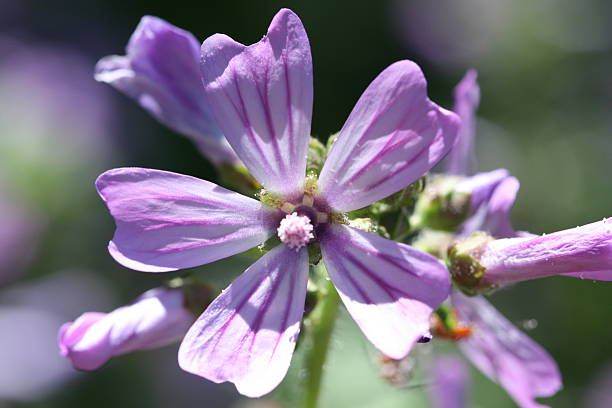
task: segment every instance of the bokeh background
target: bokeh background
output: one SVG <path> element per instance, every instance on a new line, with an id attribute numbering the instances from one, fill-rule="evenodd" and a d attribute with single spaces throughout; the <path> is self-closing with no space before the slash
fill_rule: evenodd
<path id="1" fill-rule="evenodd" d="M 0 407 L 292 407 L 300 384 L 299 351 L 287 380 L 269 398 L 255 402 L 239 398 L 231 384 L 216 385 L 180 371 L 176 363 L 176 345 L 116 358 L 94 373 L 77 373 L 59 356 L 55 340 L 58 326 L 85 311 L 110 311 L 174 275 L 156 276 L 128 270 L 115 263 L 105 249 L 115 227 L 92 184 L 101 171 L 118 166 L 138 166 L 169 170 L 216 181 L 215 168 L 197 152 L 191 142 L 158 124 L 134 103 L 103 84 L 93 81 L 94 62 L 107 54 L 121 54 L 141 15 L 153 14 L 192 32 L 201 40 L 219 31 L 247 44 L 258 41 L 278 8 L 291 7 L 302 19 L 310 38 L 314 62 L 315 88 L 313 134 L 323 139 L 340 128 L 361 92 L 379 72 L 394 61 L 407 58 L 417 62 L 428 77 L 430 97 L 445 107 L 452 107 L 452 89 L 468 68 L 478 69 L 482 94 L 477 133 L 477 155 L 480 171 L 507 167 L 522 183 L 512 218 L 516 228 L 541 233 L 577 226 L 612 215 L 612 115 L 612 4 L 605 0 L 494 0 L 282 1 L 0 0 Z M 545 402 L 554 407 L 595 407 L 598 394 L 610 393 L 606 372 L 612 368 L 610 319 L 612 284 L 558 277 L 523 283 L 492 295 L 491 300 L 513 323 L 523 327 L 555 357 L 562 371 L 565 389 Z M 400 390 L 380 379 L 377 355 L 344 312 L 335 332 L 322 395 L 322 407 L 427 407 L 426 385 L 417 378 Z M 473 370 L 472 400 L 475 407 L 514 407 L 504 391 Z M 238 257 L 196 269 L 222 288 L 250 262 Z M 423 344 L 417 354 L 428 354 Z"/>

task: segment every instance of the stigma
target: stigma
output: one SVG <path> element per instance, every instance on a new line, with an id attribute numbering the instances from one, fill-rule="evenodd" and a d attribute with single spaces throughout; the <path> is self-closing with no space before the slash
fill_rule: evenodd
<path id="1" fill-rule="evenodd" d="M 291 248 L 297 251 L 301 248 L 305 246 L 314 238 L 313 229 L 314 228 L 308 216 L 304 215 L 300 215 L 296 212 L 287 215 L 282 219 L 278 228 L 277 227 L 278 236 L 282 242 Z"/>

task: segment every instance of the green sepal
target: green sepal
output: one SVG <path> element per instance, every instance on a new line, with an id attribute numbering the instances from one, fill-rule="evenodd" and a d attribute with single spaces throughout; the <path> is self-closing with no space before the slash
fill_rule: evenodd
<path id="1" fill-rule="evenodd" d="M 466 239 L 456 242 L 449 248 L 447 262 L 447 266 L 454 282 L 459 289 L 466 294 L 472 296 L 489 291 L 495 288 L 494 286 L 481 284 L 481 280 L 485 276 L 486 268 L 479 261 L 487 245 L 493 238 L 487 234 L 482 232 L 476 232 Z"/>
<path id="2" fill-rule="evenodd" d="M 327 150 L 326 146 L 317 139 L 311 136 L 309 140 L 307 160 L 307 173 L 312 174 L 318 175 L 322 168 L 326 158 L 327 154 Z"/>

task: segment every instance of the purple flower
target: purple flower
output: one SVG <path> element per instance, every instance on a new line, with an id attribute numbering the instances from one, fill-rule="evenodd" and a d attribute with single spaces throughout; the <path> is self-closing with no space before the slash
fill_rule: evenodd
<path id="1" fill-rule="evenodd" d="M 237 162 L 236 157 L 211 114 L 210 106 L 205 98 L 199 66 L 200 54 L 199 43 L 192 34 L 176 27 L 157 17 L 144 16 L 127 44 L 127 56 L 107 56 L 97 63 L 95 76 L 96 80 L 107 83 L 134 99 L 151 114 L 167 126 L 193 139 L 203 154 L 216 164 Z"/>
<path id="2" fill-rule="evenodd" d="M 535 401 L 535 397 L 546 397 L 554 395 L 562 386 L 559 370 L 553 358 L 540 346 L 513 325 L 482 297 L 468 297 L 454 290 L 450 299 L 458 314 L 459 321 L 471 328 L 471 335 L 459 341 L 458 345 L 465 356 L 482 372 L 493 381 L 501 385 L 521 408 L 540 408 L 545 407 Z"/>
<path id="3" fill-rule="evenodd" d="M 108 248 L 116 260 L 126 266 L 141 271 L 160 272 L 197 266 L 242 252 L 278 235 L 282 243 L 264 255 L 229 286 L 203 313 L 186 335 L 178 354 L 181 368 L 216 382 L 232 381 L 243 395 L 260 396 L 270 391 L 285 377 L 296 342 L 304 309 L 309 259 L 307 245 L 319 243 L 327 270 L 350 314 L 375 346 L 394 359 L 403 358 L 429 328 L 429 315 L 450 293 L 447 269 L 435 258 L 405 245 L 341 224 L 342 213 L 362 208 L 411 184 L 437 163 L 452 146 L 458 127 L 459 118 L 427 99 L 425 78 L 416 64 L 400 60 L 383 71 L 364 92 L 339 134 L 318 179 L 305 177 L 313 98 L 312 67 L 309 42 L 301 22 L 293 12 L 283 9 L 275 16 L 264 39 L 248 47 L 217 33 L 202 44 L 202 70 L 207 101 L 218 124 L 242 162 L 265 188 L 261 203 L 208 182 L 170 172 L 133 168 L 111 170 L 98 178 L 97 188 L 115 219 L 118 228 Z"/>
<path id="4" fill-rule="evenodd" d="M 184 297 L 180 289 L 157 288 L 146 292 L 131 304 L 117 309 L 110 313 L 89 312 L 82 315 L 73 322 L 64 324 L 60 330 L 58 340 L 61 354 L 70 360 L 75 368 L 83 370 L 93 370 L 100 367 L 112 357 L 134 351 L 159 347 L 171 343 L 183 336 L 194 320 L 194 315 L 184 307 Z"/>
<path id="5" fill-rule="evenodd" d="M 432 384 L 428 389 L 430 400 L 434 408 L 467 408 L 469 405 L 469 400 L 470 376 L 469 369 L 461 358 L 450 355 L 445 355 L 435 359 L 431 368 L 431 376 Z"/>

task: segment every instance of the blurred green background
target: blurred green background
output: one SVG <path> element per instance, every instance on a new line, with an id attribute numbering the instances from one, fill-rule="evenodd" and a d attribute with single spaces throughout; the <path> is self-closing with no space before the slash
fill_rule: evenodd
<path id="1" fill-rule="evenodd" d="M 0 198 L 8 203 L 4 215 L 19 223 L 4 244 L 10 278 L 0 281 L 0 407 L 180 407 L 277 406 L 277 401 L 291 407 L 301 380 L 299 350 L 287 381 L 266 400 L 255 402 L 239 398 L 231 384 L 216 385 L 179 371 L 176 361 L 176 346 L 116 358 L 94 373 L 76 373 L 56 354 L 55 329 L 87 310 L 109 311 L 173 275 L 144 274 L 120 267 L 105 249 L 115 225 L 92 186 L 96 176 L 106 169 L 121 166 L 138 166 L 168 170 L 216 181 L 215 168 L 200 155 L 191 142 L 158 124 L 134 103 L 91 77 L 98 58 L 122 52 L 141 15 L 153 14 L 192 32 L 200 41 L 218 31 L 248 45 L 261 39 L 272 16 L 282 7 L 290 7 L 301 17 L 309 36 L 313 53 L 315 98 L 312 134 L 324 138 L 340 128 L 362 91 L 383 68 L 400 59 L 412 59 L 421 66 L 429 82 L 430 98 L 448 108 L 452 107 L 452 89 L 468 68 L 478 69 L 481 92 L 477 140 L 479 171 L 505 167 L 522 182 L 512 219 L 516 228 L 539 234 L 581 225 L 612 215 L 612 120 L 612 4 L 604 0 L 561 0 L 331 1 L 192 1 L 130 0 L 82 1 L 0 0 Z M 522 283 L 494 294 L 490 300 L 517 326 L 534 318 L 538 325 L 528 333 L 556 358 L 563 375 L 565 389 L 545 402 L 554 407 L 581 407 L 597 379 L 610 363 L 612 284 L 557 277 Z M 415 380 L 409 388 L 395 389 L 379 377 L 376 353 L 344 312 L 337 328 L 323 386 L 322 407 L 427 407 L 424 386 Z M 474 370 L 474 407 L 514 407 L 504 391 Z M 237 257 L 196 269 L 222 288 L 250 262 Z"/>

